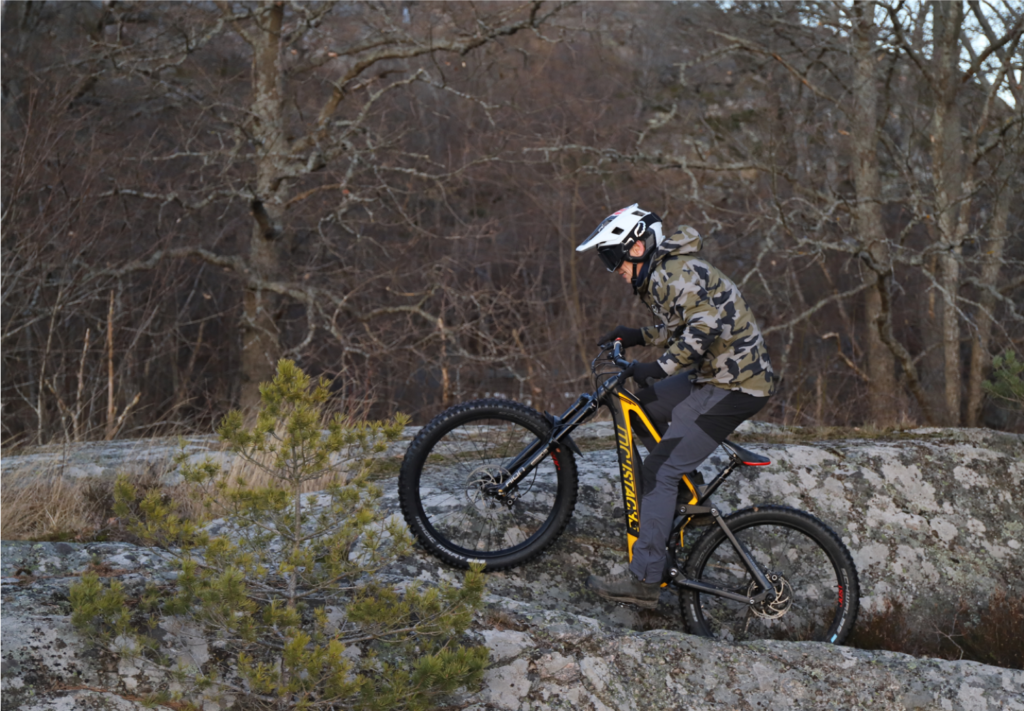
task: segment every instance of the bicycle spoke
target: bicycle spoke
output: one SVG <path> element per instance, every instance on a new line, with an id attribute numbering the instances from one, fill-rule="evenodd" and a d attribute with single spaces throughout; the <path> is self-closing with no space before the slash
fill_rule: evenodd
<path id="1" fill-rule="evenodd" d="M 473 559 L 482 559 L 500 568 L 519 564 L 543 551 L 566 526 L 575 503 L 577 480 L 571 451 L 551 452 L 513 487 L 503 492 L 511 475 L 509 464 L 532 443 L 545 440 L 551 427 L 541 415 L 521 405 L 501 400 L 481 400 L 454 407 L 438 416 L 424 428 L 410 446 L 398 482 L 403 513 L 420 544 L 449 563 L 464 567 Z"/>
<path id="2" fill-rule="evenodd" d="M 761 603 L 747 605 L 706 593 L 695 593 L 698 597 L 699 618 L 694 622 L 716 637 L 732 641 L 757 638 L 773 638 L 789 640 L 824 640 L 838 617 L 840 608 L 837 584 L 837 572 L 829 556 L 816 539 L 795 527 L 766 521 L 730 529 L 773 586 Z M 723 589 L 753 596 L 763 591 L 743 564 L 741 557 L 725 536 L 715 533 L 702 548 L 698 579 Z"/>
<path id="3" fill-rule="evenodd" d="M 506 421 L 487 421 L 452 429 L 435 444 L 420 476 L 423 507 L 429 522 L 454 543 L 472 551 L 497 551 L 513 548 L 528 541 L 552 514 L 557 493 L 557 473 L 547 464 L 539 465 L 519 487 L 518 498 L 511 508 L 501 502 L 484 503 L 486 495 L 480 487 L 487 481 L 499 482 L 507 474 L 502 465 L 538 435 L 515 423 Z"/>

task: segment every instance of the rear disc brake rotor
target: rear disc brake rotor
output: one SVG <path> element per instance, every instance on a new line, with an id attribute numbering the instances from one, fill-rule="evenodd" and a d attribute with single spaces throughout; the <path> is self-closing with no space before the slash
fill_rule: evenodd
<path id="1" fill-rule="evenodd" d="M 762 601 L 751 606 L 751 611 L 758 617 L 765 619 L 778 619 L 785 615 L 791 607 L 793 599 L 793 591 L 791 585 L 785 577 L 779 574 L 771 573 L 766 575 L 774 590 Z M 759 587 L 756 582 L 752 581 L 748 589 L 748 595 L 752 597 L 759 592 Z"/>

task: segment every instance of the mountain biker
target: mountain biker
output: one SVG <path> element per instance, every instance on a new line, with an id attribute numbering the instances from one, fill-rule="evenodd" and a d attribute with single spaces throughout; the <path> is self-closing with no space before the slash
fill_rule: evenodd
<path id="1" fill-rule="evenodd" d="M 665 347 L 663 355 L 651 362 L 633 361 L 628 371 L 641 388 L 636 394 L 662 438 L 659 443 L 644 440 L 648 450 L 640 478 L 640 527 L 628 573 L 612 576 L 590 576 L 586 585 L 605 598 L 649 608 L 657 607 L 667 561 L 667 544 L 683 474 L 696 485 L 704 482 L 697 468 L 738 425 L 762 409 L 776 387 L 766 346 L 753 316 L 735 284 L 709 263 L 697 257 L 703 239 L 693 227 L 681 226 L 666 239 L 659 216 L 633 205 L 611 214 L 576 250 L 582 252 L 594 248 L 608 269 L 632 284 L 634 292 L 652 311 L 657 323 L 645 328 L 617 327 L 600 338 L 599 345 L 620 338 L 624 347 L 647 345 Z"/>

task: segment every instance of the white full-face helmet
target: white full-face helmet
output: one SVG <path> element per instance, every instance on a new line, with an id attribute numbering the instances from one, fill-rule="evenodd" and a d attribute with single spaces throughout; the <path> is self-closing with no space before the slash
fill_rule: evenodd
<path id="1" fill-rule="evenodd" d="M 586 240 L 578 246 L 576 251 L 583 252 L 596 247 L 598 254 L 610 273 L 614 271 L 625 261 L 637 264 L 647 260 L 664 239 L 661 220 L 655 213 L 640 209 L 637 203 L 622 209 L 605 218 Z M 644 243 L 645 251 L 642 257 L 634 257 L 628 253 L 630 249 L 638 241 Z"/>

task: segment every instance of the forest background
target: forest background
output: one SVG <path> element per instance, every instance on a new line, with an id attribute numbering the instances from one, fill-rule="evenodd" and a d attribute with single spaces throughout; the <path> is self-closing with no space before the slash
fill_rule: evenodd
<path id="1" fill-rule="evenodd" d="M 575 248 L 607 213 L 636 201 L 673 225 L 692 224 L 705 236 L 703 255 L 738 283 L 764 331 L 781 388 L 759 418 L 795 425 L 983 425 L 1020 430 L 1022 419 L 990 400 L 982 387 L 994 355 L 1024 351 L 1024 241 L 1022 191 L 1024 139 L 1024 7 L 1015 0 L 973 2 L 737 3 L 259 3 L 5 2 L 2 32 L 2 433 L 4 446 L 206 429 L 233 406 L 251 407 L 282 356 L 332 380 L 338 406 L 357 416 L 407 412 L 420 424 L 454 401 L 496 393 L 556 412 L 588 386 L 596 336 L 613 327 L 651 322 L 629 288 Z"/>

